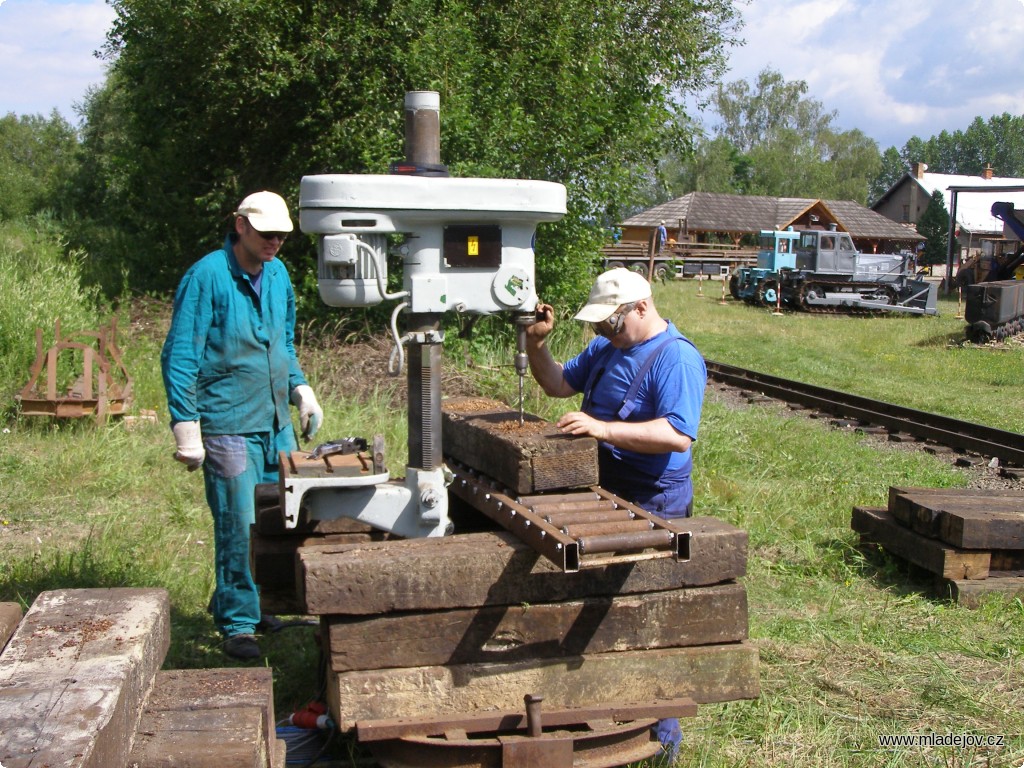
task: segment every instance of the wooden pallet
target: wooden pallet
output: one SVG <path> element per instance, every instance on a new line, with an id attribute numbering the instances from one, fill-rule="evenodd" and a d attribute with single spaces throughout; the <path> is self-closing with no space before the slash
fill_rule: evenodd
<path id="1" fill-rule="evenodd" d="M 937 591 L 963 605 L 975 605 L 987 594 L 1024 595 L 1024 493 L 1005 490 L 946 489 L 909 487 L 890 487 L 888 508 L 854 507 L 851 527 L 860 534 L 862 543 L 876 544 L 902 560 L 933 575 Z"/>
<path id="2" fill-rule="evenodd" d="M 109 327 L 63 336 L 59 319 L 55 323 L 55 344 L 45 351 L 43 347 L 43 333 L 41 328 L 36 328 L 36 358 L 31 368 L 29 381 L 15 398 L 19 402 L 22 415 L 73 418 L 95 416 L 97 423 L 104 423 L 109 416 L 123 416 L 131 402 L 133 382 L 124 364 L 116 340 L 116 317 Z M 82 371 L 64 393 L 58 388 L 58 374 L 61 362 L 71 359 L 70 370 Z"/>

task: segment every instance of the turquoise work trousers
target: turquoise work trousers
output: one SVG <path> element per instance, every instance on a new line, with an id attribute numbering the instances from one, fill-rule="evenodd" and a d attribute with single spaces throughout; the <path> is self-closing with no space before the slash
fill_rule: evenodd
<path id="1" fill-rule="evenodd" d="M 295 450 L 298 446 L 291 424 L 279 432 L 242 435 L 226 435 L 203 437 L 206 456 L 203 466 L 206 497 L 213 517 L 216 585 L 211 605 L 214 621 L 218 629 L 225 637 L 253 633 L 261 615 L 258 589 L 250 570 L 250 529 L 255 520 L 255 486 L 261 483 L 276 483 L 278 479 L 278 452 Z"/>

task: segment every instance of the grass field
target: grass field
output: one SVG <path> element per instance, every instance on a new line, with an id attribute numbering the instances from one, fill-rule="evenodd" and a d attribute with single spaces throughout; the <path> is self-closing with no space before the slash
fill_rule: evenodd
<path id="1" fill-rule="evenodd" d="M 1024 607 L 1020 600 L 992 600 L 972 611 L 931 596 L 899 563 L 860 550 L 849 523 L 853 505 L 884 505 L 889 485 L 963 486 L 970 477 L 943 459 L 899 448 L 803 418 L 779 406 L 743 406 L 710 393 L 694 455 L 697 508 L 749 531 L 748 589 L 751 639 L 760 650 L 762 695 L 758 700 L 702 707 L 697 718 L 684 724 L 688 739 L 679 766 L 984 766 L 1018 768 L 1024 761 Z M 136 381 L 136 409 L 156 409 L 158 422 L 97 427 L 87 423 L 59 425 L 25 419 L 11 423 L 0 437 L 0 599 L 29 603 L 43 589 L 88 586 L 163 586 L 172 600 L 172 644 L 167 667 L 227 666 L 205 608 L 212 586 L 210 525 L 199 478 L 171 460 L 173 449 L 157 367 L 167 306 L 141 303 L 121 322 L 125 360 Z M 658 307 L 695 341 L 707 358 L 858 393 L 1020 432 L 1024 430 L 1024 401 L 1019 381 L 1024 347 L 964 347 L 956 302 L 943 301 L 940 317 L 850 317 L 789 314 L 782 317 L 732 301 L 720 305 L 720 284 L 684 282 L 657 286 Z M 388 349 L 384 343 L 334 348 L 304 346 L 299 355 L 327 413 L 320 439 L 375 432 L 387 434 L 392 472 L 404 463 L 405 428 L 401 382 L 385 377 Z M 455 340 L 453 333 L 446 355 L 446 393 L 478 392 L 514 402 L 516 388 L 509 348 Z M 318 695 L 313 629 L 299 626 L 266 638 L 266 663 L 273 667 L 278 712 L 284 714 Z M 880 746 L 879 735 L 1001 737 L 1001 744 L 985 746 Z M 564 358 L 585 341 L 583 330 L 569 321 L 559 324 L 553 343 Z M 552 419 L 572 404 L 547 400 L 533 384 L 527 388 L 527 410 Z"/>

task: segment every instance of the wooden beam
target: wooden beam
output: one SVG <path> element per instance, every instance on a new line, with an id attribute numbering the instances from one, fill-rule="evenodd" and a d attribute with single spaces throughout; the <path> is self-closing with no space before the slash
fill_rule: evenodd
<path id="1" fill-rule="evenodd" d="M 688 519 L 687 526 L 692 532 L 689 562 L 677 562 L 667 558 L 609 565 L 567 574 L 508 532 L 492 532 L 298 550 L 298 588 L 305 599 L 305 613 L 366 615 L 402 610 L 416 611 L 562 601 L 596 596 L 630 594 L 716 584 L 741 578 L 746 570 L 748 533 L 730 524 L 708 516 Z"/>
<path id="2" fill-rule="evenodd" d="M 583 655 L 559 660 L 531 660 L 510 664 L 475 664 L 332 673 L 328 675 L 328 704 L 342 733 L 352 730 L 358 721 L 391 718 L 456 716 L 489 710 L 521 710 L 525 694 L 544 696 L 544 707 L 556 708 L 608 705 L 648 704 L 660 699 L 689 697 L 698 704 L 756 698 L 759 694 L 758 650 L 748 643 L 724 645 Z"/>
<path id="3" fill-rule="evenodd" d="M 988 490 L 956 489 L 902 488 L 892 487 L 889 493 L 889 511 L 894 517 L 920 534 L 940 539 L 952 546 L 964 549 L 1024 549 L 1024 493 L 1002 489 Z"/>
<path id="4" fill-rule="evenodd" d="M 258 707 L 233 707 L 217 709 L 176 710 L 147 713 L 143 717 L 138 738 L 131 753 L 129 765 L 133 768 L 224 768 L 229 765 L 250 768 L 266 768 L 269 764 L 266 735 L 262 726 L 262 710 Z"/>
<path id="5" fill-rule="evenodd" d="M 197 768 L 233 765 L 285 767 L 270 760 L 277 745 L 273 693 L 273 676 L 270 667 L 166 670 L 157 673 L 141 719 L 129 764 L 144 768 L 168 768 L 181 765 Z"/>
<path id="6" fill-rule="evenodd" d="M 125 765 L 145 698 L 170 644 L 169 598 L 163 589 L 84 589 L 43 592 L 38 596 L 0 657 L 0 761 L 7 768 L 46 766 L 53 768 L 108 768 Z"/>
<path id="7" fill-rule="evenodd" d="M 729 583 L 707 587 L 549 603 L 381 615 L 368 617 L 325 617 L 323 623 L 331 668 L 334 672 L 488 662 L 507 662 L 628 650 L 718 644 L 746 640 L 748 621 L 746 591 L 741 584 Z"/>
<path id="8" fill-rule="evenodd" d="M 296 582 L 296 556 L 299 548 L 335 547 L 339 545 L 362 543 L 381 540 L 383 536 L 374 536 L 364 533 L 330 534 L 319 536 L 261 536 L 253 527 L 250 541 L 250 567 L 255 582 L 263 589 L 275 591 L 294 591 Z"/>
<path id="9" fill-rule="evenodd" d="M 2 651 L 18 626 L 22 619 L 23 614 L 21 607 L 18 603 L 5 602 L 0 604 L 0 653 Z"/>
<path id="10" fill-rule="evenodd" d="M 519 425 L 519 413 L 498 401 L 481 398 L 454 398 L 442 403 L 442 441 L 445 455 L 471 468 L 482 472 L 518 495 L 557 489 L 587 487 L 599 483 L 597 441 L 589 437 L 577 437 L 563 434 L 552 424 L 532 415 L 525 415 L 523 425 Z"/>
<path id="11" fill-rule="evenodd" d="M 1024 507 L 1016 509 L 968 508 L 961 507 L 955 510 L 945 510 L 940 519 L 940 538 L 950 545 L 966 549 L 1011 550 L 1024 550 Z"/>
<path id="12" fill-rule="evenodd" d="M 947 585 L 951 598 L 958 604 L 969 608 L 978 607 L 987 596 L 994 595 L 1001 595 L 1006 598 L 1024 598 L 1024 577 L 1018 576 L 1011 577 L 991 578 L 983 580 L 948 580 Z"/>
<path id="13" fill-rule="evenodd" d="M 893 554 L 932 573 L 947 579 L 985 579 L 989 576 L 991 556 L 988 552 L 962 550 L 947 546 L 937 540 L 919 534 L 903 526 L 884 508 L 854 507 L 851 524 L 853 529 L 861 534 L 861 540 L 879 544 Z"/>

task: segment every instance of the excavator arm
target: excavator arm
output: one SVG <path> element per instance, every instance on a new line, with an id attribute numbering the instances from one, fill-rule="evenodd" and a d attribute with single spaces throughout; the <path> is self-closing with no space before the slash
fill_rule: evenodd
<path id="1" fill-rule="evenodd" d="M 1024 261 L 1024 222 L 1017 218 L 1016 212 L 1012 202 L 994 202 L 991 208 L 991 214 L 1004 222 L 1022 243 L 1009 261 L 1001 265 L 995 270 L 997 274 L 993 275 L 988 279 L 993 280 L 1013 279 L 1016 270 Z"/>

